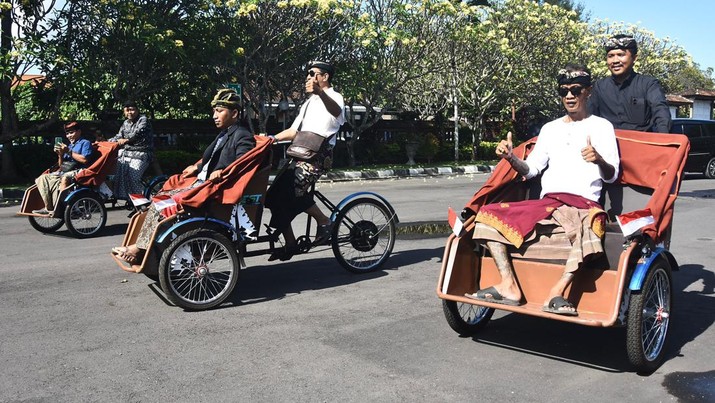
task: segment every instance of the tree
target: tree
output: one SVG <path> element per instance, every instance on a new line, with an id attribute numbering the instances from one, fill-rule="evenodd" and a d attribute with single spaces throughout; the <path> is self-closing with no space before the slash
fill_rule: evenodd
<path id="1" fill-rule="evenodd" d="M 237 16 L 225 28 L 235 35 L 226 38 L 226 44 L 231 51 L 229 59 L 219 66 L 240 82 L 253 113 L 258 119 L 259 131 L 265 132 L 268 119 L 271 115 L 271 105 L 279 99 L 292 100 L 296 105 L 303 99 L 306 65 L 311 60 L 333 60 L 342 49 L 339 40 L 342 31 L 346 29 L 349 22 L 343 10 L 352 3 L 342 0 L 270 1 L 262 0 L 245 2 L 227 10 Z"/>
<path id="2" fill-rule="evenodd" d="M 0 143 L 7 145 L 16 138 L 35 134 L 51 126 L 57 121 L 60 107 L 66 85 L 72 78 L 73 61 L 69 54 L 76 28 L 72 20 L 65 18 L 79 12 L 73 3 L 58 4 L 54 1 L 7 1 L 0 3 L 0 108 L 2 115 L 2 133 L 0 133 Z M 40 81 L 34 88 L 36 92 L 50 97 L 45 119 L 24 130 L 20 130 L 16 107 L 19 96 L 24 96 L 24 91 L 13 91 L 12 88 L 20 82 L 20 78 L 34 68 L 46 72 L 45 80 Z M 10 152 L 4 152 L 2 160 L 2 180 L 10 180 L 15 174 Z"/>

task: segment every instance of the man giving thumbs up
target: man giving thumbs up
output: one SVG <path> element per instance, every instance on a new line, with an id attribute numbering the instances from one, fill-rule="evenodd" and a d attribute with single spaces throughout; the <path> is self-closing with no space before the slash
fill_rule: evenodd
<path id="1" fill-rule="evenodd" d="M 550 291 L 543 305 L 543 311 L 561 315 L 577 315 L 576 307 L 564 297 L 564 291 L 573 279 L 574 273 L 589 254 L 602 252 L 600 243 L 591 241 L 603 236 L 603 227 L 596 225 L 590 228 L 590 223 L 605 219 L 605 214 L 598 202 L 603 182 L 612 183 L 617 179 L 619 168 L 619 156 L 613 126 L 607 120 L 589 114 L 586 102 L 591 90 L 591 74 L 586 66 L 570 64 L 559 72 L 557 91 L 566 110 L 566 115 L 546 124 L 542 129 L 533 150 L 524 161 L 512 153 L 512 137 L 511 133 L 497 145 L 496 154 L 507 161 L 516 171 L 527 179 L 541 175 L 541 199 L 510 203 L 499 203 L 483 206 L 478 212 L 473 236 L 478 242 L 486 244 L 494 259 L 501 277 L 501 283 L 465 296 L 475 299 L 509 305 L 518 305 L 522 303 L 522 294 L 507 254 L 507 245 L 512 244 L 518 248 L 534 233 L 544 229 L 536 223 L 542 220 L 551 219 L 553 224 L 562 225 L 566 222 L 585 223 L 580 236 L 574 239 L 572 254 L 576 259 L 569 258 L 563 275 Z M 592 221 L 581 218 L 595 215 L 601 218 Z"/>

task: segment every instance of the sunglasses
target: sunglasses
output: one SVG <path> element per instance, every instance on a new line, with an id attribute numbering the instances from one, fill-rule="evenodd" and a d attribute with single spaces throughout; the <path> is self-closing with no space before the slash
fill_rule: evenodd
<path id="1" fill-rule="evenodd" d="M 581 86 L 575 86 L 573 87 L 559 87 L 558 90 L 558 94 L 562 97 L 566 97 L 570 91 L 573 96 L 577 97 L 581 94 L 585 87 Z"/>
<path id="2" fill-rule="evenodd" d="M 66 130 L 65 133 L 67 134 L 71 134 L 76 132 L 78 130 L 76 129 L 68 129 L 70 130 Z"/>
<path id="3" fill-rule="evenodd" d="M 326 73 L 318 72 L 317 72 L 313 70 L 308 70 L 307 73 L 308 76 L 311 77 L 316 77 L 314 76 L 324 74 Z"/>

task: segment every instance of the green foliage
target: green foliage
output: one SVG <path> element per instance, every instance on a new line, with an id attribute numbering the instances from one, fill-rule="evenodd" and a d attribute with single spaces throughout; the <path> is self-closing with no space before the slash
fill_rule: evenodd
<path id="1" fill-rule="evenodd" d="M 195 153 L 179 150 L 164 150 L 155 152 L 155 156 L 165 174 L 173 174 L 181 172 L 185 168 L 190 165 L 193 164 L 201 158 L 201 153 Z"/>
<path id="2" fill-rule="evenodd" d="M 57 155 L 53 151 L 53 146 L 47 144 L 28 143 L 24 144 L 14 145 L 8 148 L 12 155 L 15 164 L 15 168 L 19 176 L 25 178 L 34 179 L 57 162 Z"/>

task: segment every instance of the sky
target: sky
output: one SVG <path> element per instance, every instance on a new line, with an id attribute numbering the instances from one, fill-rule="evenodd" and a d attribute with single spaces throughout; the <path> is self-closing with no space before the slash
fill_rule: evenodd
<path id="1" fill-rule="evenodd" d="M 652 0 L 577 0 L 575 3 L 584 5 L 585 12 L 590 12 L 590 20 L 601 19 L 607 19 L 611 21 L 622 21 L 626 23 L 632 23 L 654 33 L 656 37 L 663 38 L 668 37 L 683 48 L 691 55 L 693 62 L 698 63 L 703 70 L 709 67 L 715 69 L 715 54 L 711 30 L 712 18 L 715 14 L 715 0 L 682 0 L 678 1 Z"/>

